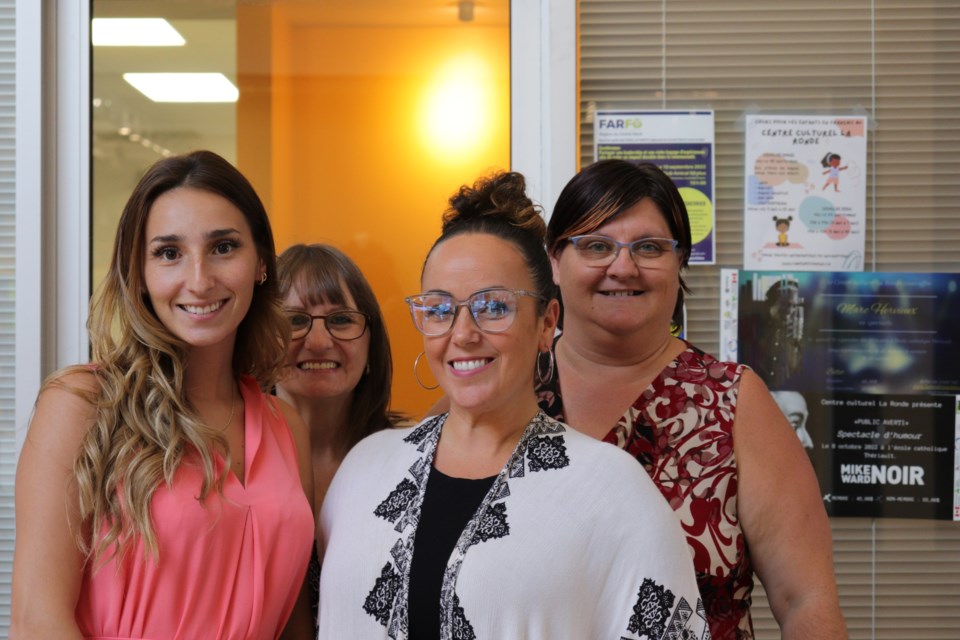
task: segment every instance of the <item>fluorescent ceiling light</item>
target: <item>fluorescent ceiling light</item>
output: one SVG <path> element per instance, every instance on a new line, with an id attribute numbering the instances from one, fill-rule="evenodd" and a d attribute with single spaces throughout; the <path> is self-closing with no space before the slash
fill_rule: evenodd
<path id="1" fill-rule="evenodd" d="M 181 46 L 185 45 L 185 39 L 163 18 L 93 18 L 92 23 L 92 42 L 94 46 Z"/>
<path id="2" fill-rule="evenodd" d="M 239 95 L 238 89 L 221 73 L 124 73 L 122 78 L 154 102 L 211 103 L 236 102 Z"/>

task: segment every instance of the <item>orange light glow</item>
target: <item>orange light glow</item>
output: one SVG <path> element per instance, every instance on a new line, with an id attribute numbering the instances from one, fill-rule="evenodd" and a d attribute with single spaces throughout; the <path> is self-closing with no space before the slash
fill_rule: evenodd
<path id="1" fill-rule="evenodd" d="M 479 152 L 495 128 L 495 119 L 497 115 L 497 87 L 495 75 L 488 60 L 483 59 L 480 54 L 460 54 L 437 69 L 426 91 L 420 128 L 429 150 L 434 154 L 449 157 L 449 154 L 467 154 Z"/>
<path id="2" fill-rule="evenodd" d="M 496 168 L 509 169 L 509 24 L 483 27 L 451 20 L 448 26 L 390 28 L 374 24 L 331 25 L 315 14 L 319 7 L 300 5 L 246 6 L 238 10 L 241 96 L 238 106 L 238 161 L 267 203 L 278 251 L 296 243 L 326 242 L 340 248 L 356 262 L 371 283 L 385 316 L 394 358 L 393 408 L 419 417 L 443 392 L 422 390 L 414 380 L 412 365 L 424 342 L 413 326 L 403 297 L 418 292 L 420 271 L 427 251 L 439 234 L 442 213 L 454 191 Z M 432 376 L 423 366 L 424 380 Z"/>

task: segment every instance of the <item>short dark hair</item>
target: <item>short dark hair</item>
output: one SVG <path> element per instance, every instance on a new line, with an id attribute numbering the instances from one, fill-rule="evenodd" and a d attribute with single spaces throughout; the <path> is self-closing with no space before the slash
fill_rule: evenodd
<path id="1" fill-rule="evenodd" d="M 692 239 L 688 214 L 685 205 L 675 184 L 660 168 L 651 163 L 633 163 L 617 159 L 596 161 L 584 168 L 566 184 L 557 201 L 547 226 L 546 242 L 550 255 L 557 256 L 572 236 L 590 233 L 608 221 L 646 198 L 651 199 L 667 223 L 673 239 L 678 241 L 677 249 L 681 258 L 681 271 L 687 267 L 692 246 Z M 684 294 L 692 293 L 681 275 L 678 295 L 672 319 L 676 326 L 682 326 Z"/>

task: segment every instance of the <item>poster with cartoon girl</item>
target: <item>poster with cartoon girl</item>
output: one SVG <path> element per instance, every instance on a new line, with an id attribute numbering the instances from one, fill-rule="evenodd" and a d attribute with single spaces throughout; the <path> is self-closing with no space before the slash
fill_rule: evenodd
<path id="1" fill-rule="evenodd" d="M 749 114 L 745 117 L 743 265 L 748 270 L 862 271 L 865 249 L 867 160 L 867 117 L 858 115 L 783 115 Z"/>
<path id="2" fill-rule="evenodd" d="M 793 217 L 789 216 L 782 218 L 775 215 L 773 218 L 777 233 L 777 239 L 776 246 L 781 247 L 786 247 L 790 246 L 788 239 L 788 233 Z"/>
<path id="3" fill-rule="evenodd" d="M 825 169 L 822 174 L 828 176 L 821 190 L 825 190 L 832 184 L 835 192 L 839 193 L 839 181 L 840 171 L 848 170 L 849 166 L 840 166 L 841 162 L 841 157 L 838 153 L 828 152 L 821 161 L 821 164 Z"/>

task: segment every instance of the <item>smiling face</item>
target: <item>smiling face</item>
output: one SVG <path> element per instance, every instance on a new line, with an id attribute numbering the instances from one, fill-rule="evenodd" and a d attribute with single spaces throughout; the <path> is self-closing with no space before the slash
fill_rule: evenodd
<path id="1" fill-rule="evenodd" d="M 504 333 L 492 334 L 481 332 L 467 308 L 460 308 L 451 330 L 446 335 L 424 338 L 424 348 L 431 370 L 450 401 L 452 411 L 461 411 L 476 416 L 483 414 L 508 415 L 537 409 L 533 380 L 537 352 L 549 346 L 556 323 L 556 302 L 551 303 L 544 316 L 537 317 L 537 299 L 529 296 L 519 296 L 516 317 Z M 422 292 L 445 292 L 462 301 L 479 290 L 496 287 L 534 290 L 533 279 L 519 250 L 510 242 L 487 234 L 473 233 L 455 236 L 436 246 L 424 267 L 422 279 Z"/>
<path id="2" fill-rule="evenodd" d="M 578 256 L 573 244 L 569 242 L 551 257 L 555 282 L 560 286 L 564 307 L 564 329 L 578 331 L 591 326 L 618 336 L 639 332 L 647 336 L 667 335 L 679 291 L 680 257 L 674 252 L 665 254 L 653 263 L 633 258 L 626 248 L 622 249 L 614 261 L 606 267 L 589 266 Z M 645 198 L 588 233 L 607 236 L 622 242 L 631 242 L 648 237 L 672 238 L 669 225 L 651 198 Z"/>
<path id="3" fill-rule="evenodd" d="M 364 374 L 370 348 L 371 332 L 369 328 L 359 338 L 351 340 L 340 340 L 333 338 L 327 330 L 322 319 L 314 318 L 309 333 L 303 338 L 291 341 L 287 353 L 287 363 L 290 368 L 279 383 L 283 390 L 293 396 L 306 399 L 333 398 L 350 398 Z M 358 307 L 346 286 L 341 282 L 343 305 L 324 302 L 317 304 L 307 304 L 297 285 L 292 286 L 283 302 L 286 309 L 305 312 L 313 316 L 324 316 L 337 311 L 350 310 L 357 311 Z"/>
<path id="4" fill-rule="evenodd" d="M 178 187 L 157 197 L 150 209 L 145 227 L 143 277 L 144 285 L 156 316 L 168 331 L 193 348 L 223 349 L 225 354 L 232 354 L 237 329 L 249 310 L 256 282 L 265 268 L 258 255 L 248 223 L 239 209 L 221 196 L 195 188 Z"/>

